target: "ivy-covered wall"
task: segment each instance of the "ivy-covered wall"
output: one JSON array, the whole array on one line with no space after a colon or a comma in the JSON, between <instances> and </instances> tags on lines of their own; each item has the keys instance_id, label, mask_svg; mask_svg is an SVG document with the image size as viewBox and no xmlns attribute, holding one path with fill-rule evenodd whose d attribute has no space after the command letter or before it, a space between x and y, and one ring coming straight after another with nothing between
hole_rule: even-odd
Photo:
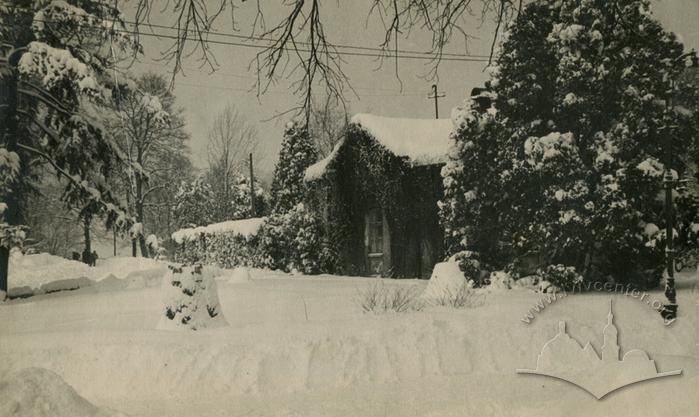
<instances>
[{"instance_id":1,"label":"ivy-covered wall","mask_svg":"<svg viewBox=\"0 0 699 417\"><path fill-rule=\"evenodd\" d=\"M390 265L382 275L398 277L429 277L433 266L443 257L443 235L439 225L437 203L443 195L440 171L442 165L412 166L406 159L395 156L360 128L350 124L345 143L339 150L337 155L328 165L324 176L307 184L307 198L311 207L318 211L327 235L338 253L342 274L368 275L365 247L365 214L372 208L382 208L390 234Z\"/></svg>"}]
</instances>

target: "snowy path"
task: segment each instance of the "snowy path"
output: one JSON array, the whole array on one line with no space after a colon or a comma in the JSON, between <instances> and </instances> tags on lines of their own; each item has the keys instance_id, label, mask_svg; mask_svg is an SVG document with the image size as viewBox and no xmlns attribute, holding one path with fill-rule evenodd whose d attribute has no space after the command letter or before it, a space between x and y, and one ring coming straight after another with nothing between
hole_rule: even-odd
<instances>
[{"instance_id":1,"label":"snowy path","mask_svg":"<svg viewBox=\"0 0 699 417\"><path fill-rule=\"evenodd\" d=\"M699 293L692 293L689 277L680 277L686 287L680 292L681 320L666 328L656 313L638 300L615 295L615 319L620 331L622 349L642 348L656 361L661 371L682 367L684 375L625 388L600 401L564 382L515 374L515 368L533 366L542 345L554 335L558 320L565 320L578 340L589 340L599 349L609 296L605 294L572 295L548 306L528 326L519 320L540 295L522 291L490 293L484 306L461 310L434 308L414 313L377 315L361 313L354 300L358 289L370 284L367 279L343 277L291 277L278 274L255 277L254 281L243 283L219 282L219 296L229 327L193 332L154 331L160 313L160 292L158 288L104 290L94 287L12 301L0 306L0 382L13 371L32 366L53 370L90 402L135 416L542 416L624 415L629 406L643 404L641 416L693 416L699 411ZM426 285L415 281L386 281L390 285ZM667 409L665 396L676 400Z\"/></svg>"}]
</instances>

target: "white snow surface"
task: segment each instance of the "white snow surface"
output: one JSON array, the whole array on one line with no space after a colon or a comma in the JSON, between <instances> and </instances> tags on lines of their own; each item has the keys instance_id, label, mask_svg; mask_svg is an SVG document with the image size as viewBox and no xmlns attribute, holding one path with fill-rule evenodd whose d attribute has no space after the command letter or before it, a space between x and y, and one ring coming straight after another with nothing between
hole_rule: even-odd
<instances>
[{"instance_id":1,"label":"white snow surface","mask_svg":"<svg viewBox=\"0 0 699 417\"><path fill-rule=\"evenodd\" d=\"M0 415L4 417L116 417L124 415L104 409L100 409L83 398L55 372L40 368L26 368L7 377L6 381L0 381Z\"/></svg>"},{"instance_id":2,"label":"white snow surface","mask_svg":"<svg viewBox=\"0 0 699 417\"><path fill-rule=\"evenodd\" d=\"M266 219L262 217L260 218L253 218L238 220L227 221L194 228L189 228L181 229L173 233L171 237L176 243L183 243L184 241L197 239L200 235L230 233L248 237L256 234Z\"/></svg>"},{"instance_id":3,"label":"white snow surface","mask_svg":"<svg viewBox=\"0 0 699 417\"><path fill-rule=\"evenodd\" d=\"M451 119L418 119L385 117L364 113L354 115L350 122L365 131L379 143L396 156L407 157L410 163L416 166L443 163L448 160L448 153L451 143L450 136L453 130L454 125ZM338 142L331 153L323 159L308 167L305 173L304 180L308 182L318 180L326 173L328 166L337 156L339 149L347 142L343 140Z\"/></svg>"},{"instance_id":4,"label":"white snow surface","mask_svg":"<svg viewBox=\"0 0 699 417\"><path fill-rule=\"evenodd\" d=\"M62 380L90 404L116 409L132 417L197 417L243 415L265 417L422 416L433 417L626 416L652 417L659 415L692 416L699 407L699 352L699 304L691 288L699 284L697 275L685 272L677 274L680 319L666 327L655 310L642 301L620 294L601 293L571 294L545 306L528 325L520 318L546 295L523 291L504 291L491 295L480 307L457 309L431 306L411 313L363 314L356 300L357 290L372 285L373 279L332 276L307 277L250 269L251 281L239 283L219 282L218 293L221 307L230 325L193 332L168 332L155 329L162 313L160 288L87 288L0 303L0 386L12 389L17 385L17 372L30 367L48 370L60 379L41 376L26 378L42 382L25 394L0 389L0 416L5 398L34 398L49 392L56 401L75 402L74 392L59 387ZM600 348L610 300L613 296L614 317L623 350L642 349L654 360L660 372L682 368L681 376L636 384L615 392L600 402L567 382L515 374L515 368L533 368L543 345L555 335L560 321L565 321L575 338ZM386 287L425 289L425 280L384 280ZM661 289L648 292L648 299L664 299ZM21 408L13 407L8 416L24 416ZM27 415L43 416L39 410Z\"/></svg>"},{"instance_id":5,"label":"white snow surface","mask_svg":"<svg viewBox=\"0 0 699 417\"><path fill-rule=\"evenodd\" d=\"M18 296L24 296L64 290L70 290L92 286L98 283L102 285L119 285L125 287L142 287L159 285L161 278L167 269L167 264L149 258L137 257L116 257L104 259L98 259L95 267L91 267L83 263L44 253L28 255L23 255L19 252L13 250L10 263L9 295L13 297Z\"/></svg>"},{"instance_id":6,"label":"white snow surface","mask_svg":"<svg viewBox=\"0 0 699 417\"><path fill-rule=\"evenodd\" d=\"M417 119L384 117L370 114L360 113L352 117L351 122L364 130L395 155L408 157L414 165L426 165L446 162L449 149L451 142L450 137L453 127L452 119Z\"/></svg>"},{"instance_id":7,"label":"white snow surface","mask_svg":"<svg viewBox=\"0 0 699 417\"><path fill-rule=\"evenodd\" d=\"M422 295L423 300L436 300L451 296L457 293L464 286L472 287L472 283L468 282L456 261L448 261L436 264L426 288Z\"/></svg>"}]
</instances>

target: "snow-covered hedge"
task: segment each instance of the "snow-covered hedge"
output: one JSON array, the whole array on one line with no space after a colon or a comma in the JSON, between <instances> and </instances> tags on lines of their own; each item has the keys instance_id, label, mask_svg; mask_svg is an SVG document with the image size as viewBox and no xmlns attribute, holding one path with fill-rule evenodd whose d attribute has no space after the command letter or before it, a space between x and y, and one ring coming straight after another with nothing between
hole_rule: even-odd
<instances>
[{"instance_id":1,"label":"snow-covered hedge","mask_svg":"<svg viewBox=\"0 0 699 417\"><path fill-rule=\"evenodd\" d=\"M267 217L225 222L191 229L184 229L173 233L172 238L176 243L175 261L188 264L199 263L216 265L223 268L234 268L240 266L248 266L287 271L295 270L309 274L333 271L335 256L322 237L322 232L315 214L301 203L284 213L275 213Z\"/></svg>"},{"instance_id":2,"label":"snow-covered hedge","mask_svg":"<svg viewBox=\"0 0 699 417\"><path fill-rule=\"evenodd\" d=\"M243 220L229 221L206 226L179 230L172 234L172 239L178 245L175 254L175 261L189 264L199 262L206 264L212 264L225 268L232 268L238 266L253 266L257 265L259 240L257 235L266 218L252 218Z\"/></svg>"}]
</instances>

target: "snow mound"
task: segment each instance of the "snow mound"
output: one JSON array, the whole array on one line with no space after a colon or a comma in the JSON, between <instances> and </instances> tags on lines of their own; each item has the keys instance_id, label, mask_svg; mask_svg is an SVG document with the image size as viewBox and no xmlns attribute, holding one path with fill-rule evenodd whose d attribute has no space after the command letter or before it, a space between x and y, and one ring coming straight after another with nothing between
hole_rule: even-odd
<instances>
[{"instance_id":1,"label":"snow mound","mask_svg":"<svg viewBox=\"0 0 699 417\"><path fill-rule=\"evenodd\" d=\"M466 280L464 274L460 269L458 263L454 261L437 263L434 268L431 277L425 290L421 297L426 300L434 300L441 299L457 293L465 285L472 286L471 282Z\"/></svg>"},{"instance_id":2,"label":"snow mound","mask_svg":"<svg viewBox=\"0 0 699 417\"><path fill-rule=\"evenodd\" d=\"M28 255L23 255L19 252L13 252L10 258L10 289L8 293L10 297L25 297L39 294L78 289L92 286L96 284L101 288L141 288L157 286L166 270L167 264L149 258L137 257L117 257L98 260L97 266L91 267L83 263L44 253ZM114 280L124 280L120 285Z\"/></svg>"},{"instance_id":3,"label":"snow mound","mask_svg":"<svg viewBox=\"0 0 699 417\"><path fill-rule=\"evenodd\" d=\"M42 368L26 368L16 373L0 384L0 414L4 417L113 417L122 415L95 406L82 397L56 373Z\"/></svg>"},{"instance_id":4,"label":"snow mound","mask_svg":"<svg viewBox=\"0 0 699 417\"><path fill-rule=\"evenodd\" d=\"M171 236L174 241L180 244L186 241L197 239L200 235L230 233L240 235L244 237L248 237L256 234L266 219L262 217L260 218L253 218L229 221L192 228L181 229L173 233Z\"/></svg>"},{"instance_id":5,"label":"snow mound","mask_svg":"<svg viewBox=\"0 0 699 417\"><path fill-rule=\"evenodd\" d=\"M220 306L216 282L212 273L198 265L191 267L170 267L162 281L163 313L157 329L164 330L182 330L187 329L196 330L211 327L218 327L227 325Z\"/></svg>"},{"instance_id":6,"label":"snow mound","mask_svg":"<svg viewBox=\"0 0 699 417\"><path fill-rule=\"evenodd\" d=\"M452 119L420 119L392 118L366 114L356 114L350 122L364 130L395 155L408 157L415 165L425 165L446 162L451 141L450 137L453 127Z\"/></svg>"},{"instance_id":7,"label":"snow mound","mask_svg":"<svg viewBox=\"0 0 699 417\"><path fill-rule=\"evenodd\" d=\"M236 267L229 275L224 275L224 279L229 283L245 283L251 280L250 270L246 267Z\"/></svg>"},{"instance_id":8,"label":"snow mound","mask_svg":"<svg viewBox=\"0 0 699 417\"><path fill-rule=\"evenodd\" d=\"M10 296L14 296L12 289L22 287L39 288L43 285L56 281L90 277L92 274L91 267L83 263L44 253L29 255L23 255L19 252L13 252L10 258Z\"/></svg>"}]
</instances>

